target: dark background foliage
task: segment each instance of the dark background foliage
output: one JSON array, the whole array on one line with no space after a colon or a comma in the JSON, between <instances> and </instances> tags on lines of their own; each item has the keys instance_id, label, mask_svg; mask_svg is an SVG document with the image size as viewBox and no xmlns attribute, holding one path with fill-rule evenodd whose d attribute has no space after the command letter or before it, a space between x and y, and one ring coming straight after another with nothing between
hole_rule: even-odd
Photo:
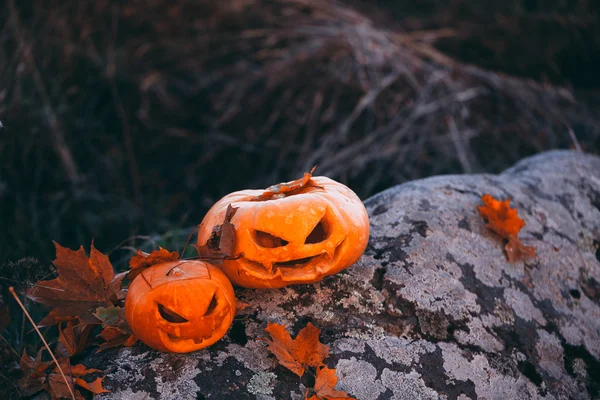
<instances>
[{"instance_id":1,"label":"dark background foliage","mask_svg":"<svg viewBox=\"0 0 600 400\"><path fill-rule=\"evenodd\" d=\"M53 256L52 239L73 249L94 239L97 247L107 253L120 244L134 247L173 238L172 246L179 247L210 206L227 192L293 179L317 163L317 172L345 182L364 198L388 187L411 179L446 173L498 172L525 156L553 148L576 148L595 153L600 149L598 101L600 53L598 1L524 0L496 1L411 1L239 0L222 2L197 0L138 0L116 1L9 0L0 10L0 119L5 127L0 133L0 260L17 260L28 255L49 261Z\"/></svg>"}]
</instances>

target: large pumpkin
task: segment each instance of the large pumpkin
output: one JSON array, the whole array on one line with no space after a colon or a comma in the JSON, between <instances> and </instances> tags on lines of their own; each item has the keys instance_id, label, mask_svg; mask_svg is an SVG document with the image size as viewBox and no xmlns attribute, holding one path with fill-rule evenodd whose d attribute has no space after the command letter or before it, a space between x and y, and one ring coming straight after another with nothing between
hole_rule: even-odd
<instances>
[{"instance_id":1,"label":"large pumpkin","mask_svg":"<svg viewBox=\"0 0 600 400\"><path fill-rule=\"evenodd\" d=\"M182 353L193 351L209 346L225 335L233 320L236 308L233 287L225 275L217 268L205 262L179 260L155 265L146 269L137 276L130 285L125 304L126 320L136 336L147 345L157 350Z\"/></svg>"},{"instance_id":2,"label":"large pumpkin","mask_svg":"<svg viewBox=\"0 0 600 400\"><path fill-rule=\"evenodd\" d=\"M208 241L215 226L223 223L228 205L238 208L230 221L235 227L235 254L241 255L235 259L227 259L219 266L232 282L240 286L252 288L277 288L292 284L311 283L338 272L353 264L364 253L369 237L369 219L364 205L354 192L344 185L326 177L313 177L297 190L285 192L272 196L265 196L266 190L245 190L232 193L219 200L208 212L199 227L198 245L204 245ZM278 188L286 188L285 183Z\"/></svg>"}]
</instances>

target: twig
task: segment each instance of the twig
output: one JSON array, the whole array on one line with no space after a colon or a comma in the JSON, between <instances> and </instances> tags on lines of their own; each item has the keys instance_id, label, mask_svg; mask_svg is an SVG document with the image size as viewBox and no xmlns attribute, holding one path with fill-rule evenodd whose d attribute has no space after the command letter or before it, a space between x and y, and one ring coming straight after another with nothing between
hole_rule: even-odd
<instances>
[{"instance_id":1,"label":"twig","mask_svg":"<svg viewBox=\"0 0 600 400\"><path fill-rule=\"evenodd\" d=\"M16 355L16 356L18 360L21 356L19 354L4 336L0 333L0 337L7 345L12 352Z\"/></svg>"},{"instance_id":2,"label":"twig","mask_svg":"<svg viewBox=\"0 0 600 400\"><path fill-rule=\"evenodd\" d=\"M107 75L109 82L110 89L116 111L122 124L124 139L124 145L127 155L127 160L132 181L136 205L141 206L141 178L137 164L134 149L130 123L114 79L115 61L114 41L117 34L119 13L116 4L113 8L111 36L112 40L108 50L108 58Z\"/></svg>"},{"instance_id":3,"label":"twig","mask_svg":"<svg viewBox=\"0 0 600 400\"><path fill-rule=\"evenodd\" d=\"M460 163L465 173L471 173L472 169L462 142L464 142L458 129L455 121L452 116L447 116L447 122L451 138L457 154Z\"/></svg>"},{"instance_id":4,"label":"twig","mask_svg":"<svg viewBox=\"0 0 600 400\"><path fill-rule=\"evenodd\" d=\"M29 320L35 330L41 339L52 358L56 365L61 375L65 382L73 400L76 400L76 398L72 388L63 371L54 354L51 350L46 340L37 327L31 316L28 312L19 298L16 293L16 292L12 286L8 288L10 292L17 302Z\"/></svg>"},{"instance_id":5,"label":"twig","mask_svg":"<svg viewBox=\"0 0 600 400\"><path fill-rule=\"evenodd\" d=\"M191 239L194 233L199 229L199 225L197 225L192 231L189 235L187 239L184 247L182 252L181 253L180 257L183 258L188 246Z\"/></svg>"},{"instance_id":6,"label":"twig","mask_svg":"<svg viewBox=\"0 0 600 400\"><path fill-rule=\"evenodd\" d=\"M14 34L19 44L19 49L23 60L28 67L33 77L34 84L44 105L44 109L52 137L51 143L60 160L65 171L69 179L73 184L80 181L80 176L77 165L71 152L66 143L65 134L52 104L44 83L41 74L31 53L31 48L28 48L23 34L14 0L9 0L10 18Z\"/></svg>"},{"instance_id":7,"label":"twig","mask_svg":"<svg viewBox=\"0 0 600 400\"><path fill-rule=\"evenodd\" d=\"M568 132L573 143L577 152L582 152L582 149L576 136L571 126L567 126Z\"/></svg>"}]
</instances>

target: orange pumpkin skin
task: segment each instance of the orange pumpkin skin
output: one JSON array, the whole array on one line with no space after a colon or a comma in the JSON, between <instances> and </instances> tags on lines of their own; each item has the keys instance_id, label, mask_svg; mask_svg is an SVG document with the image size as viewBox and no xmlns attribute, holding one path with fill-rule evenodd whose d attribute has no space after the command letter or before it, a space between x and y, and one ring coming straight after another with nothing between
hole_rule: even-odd
<instances>
[{"instance_id":1,"label":"orange pumpkin skin","mask_svg":"<svg viewBox=\"0 0 600 400\"><path fill-rule=\"evenodd\" d=\"M125 312L126 320L136 336L147 345L160 351L181 353L194 351L211 345L223 337L231 325L235 314L236 305L233 287L225 275L217 267L204 262L192 260L179 260L155 265L145 270L134 279L129 288L125 303Z\"/></svg>"},{"instance_id":2,"label":"orange pumpkin skin","mask_svg":"<svg viewBox=\"0 0 600 400\"><path fill-rule=\"evenodd\" d=\"M260 201L255 199L265 192L261 190L245 190L232 193L219 200L209 211L199 226L198 245L204 245L210 237L213 227L223 222L228 205L238 208L231 221L235 227L236 235L235 254L241 256L234 260L226 260L219 266L234 284L249 288L278 288L293 284L303 284L316 282L327 276L338 273L358 260L366 248L369 236L369 222L366 210L362 202L354 192L344 185L326 177L312 177L310 184L293 194L281 194L271 199Z\"/></svg>"}]
</instances>

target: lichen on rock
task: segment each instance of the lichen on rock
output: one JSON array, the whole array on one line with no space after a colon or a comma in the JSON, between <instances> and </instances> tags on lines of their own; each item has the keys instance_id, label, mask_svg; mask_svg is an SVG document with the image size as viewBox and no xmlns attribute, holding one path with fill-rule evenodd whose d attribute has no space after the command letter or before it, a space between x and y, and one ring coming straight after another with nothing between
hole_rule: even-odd
<instances>
[{"instance_id":1,"label":"lichen on rock","mask_svg":"<svg viewBox=\"0 0 600 400\"><path fill-rule=\"evenodd\" d=\"M600 157L558 150L526 159L499 175L442 176L411 182L385 191L365 201L371 220L371 241L362 259L344 272L312 285L302 285L269 291L238 289L235 294L251 305L238 315L228 336L210 348L190 354L163 354L139 344L130 349L111 349L84 361L87 366L105 369L105 387L112 391L97 398L126 398L169 399L198 398L275 399L302 398L307 383L276 363L261 340L267 321L283 323L295 334L309 321L321 329L321 341L332 347L327 366L337 369L338 388L359 399L591 399L600 397L600 199ZM520 234L522 241L537 248L537 259L508 264L502 239L486 228L476 209L485 192L502 199L509 198L527 224Z\"/></svg>"}]
</instances>

